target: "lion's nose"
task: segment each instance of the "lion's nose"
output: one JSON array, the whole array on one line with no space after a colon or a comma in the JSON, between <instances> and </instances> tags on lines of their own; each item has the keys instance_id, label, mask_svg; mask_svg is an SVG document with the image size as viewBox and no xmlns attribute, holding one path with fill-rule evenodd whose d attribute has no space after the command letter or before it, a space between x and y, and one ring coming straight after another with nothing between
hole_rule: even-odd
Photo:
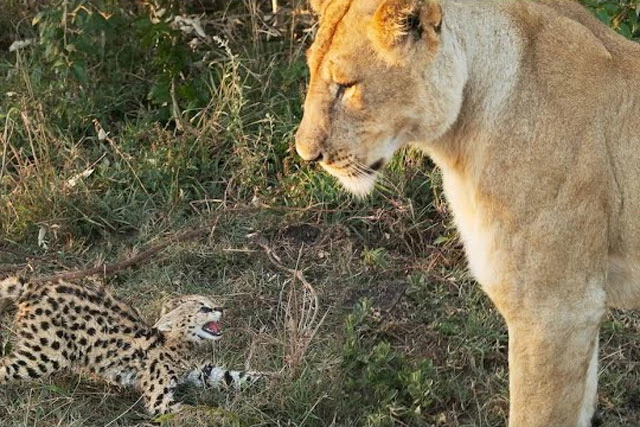
<instances>
[{"instance_id":1,"label":"lion's nose","mask_svg":"<svg viewBox=\"0 0 640 427\"><path fill-rule=\"evenodd\" d=\"M296 150L299 156L305 161L318 162L323 160L324 156L321 148L322 144L318 143L314 138L310 138L307 136L299 129L296 134Z\"/></svg>"},{"instance_id":2,"label":"lion's nose","mask_svg":"<svg viewBox=\"0 0 640 427\"><path fill-rule=\"evenodd\" d=\"M323 156L322 152L318 152L318 153L315 158L306 158L302 156L300 156L304 158L302 159L312 162L319 162L323 160Z\"/></svg>"}]
</instances>

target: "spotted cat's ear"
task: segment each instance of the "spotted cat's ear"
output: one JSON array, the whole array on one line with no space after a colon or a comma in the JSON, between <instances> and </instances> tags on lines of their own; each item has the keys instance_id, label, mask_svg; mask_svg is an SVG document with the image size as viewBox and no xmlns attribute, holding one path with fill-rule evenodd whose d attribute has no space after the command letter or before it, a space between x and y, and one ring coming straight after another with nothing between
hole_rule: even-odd
<instances>
[{"instance_id":1,"label":"spotted cat's ear","mask_svg":"<svg viewBox=\"0 0 640 427\"><path fill-rule=\"evenodd\" d=\"M183 297L175 297L177 298L172 298L165 301L163 303L161 311L161 316L163 316L168 313L172 311L176 308L183 303Z\"/></svg>"},{"instance_id":2,"label":"spotted cat's ear","mask_svg":"<svg viewBox=\"0 0 640 427\"><path fill-rule=\"evenodd\" d=\"M436 0L384 0L377 9L371 22L368 35L373 43L375 49L383 60L391 65L401 65L412 58L412 53L423 52L433 52L437 49L439 42L439 35L442 18L442 9Z\"/></svg>"},{"instance_id":3,"label":"spotted cat's ear","mask_svg":"<svg viewBox=\"0 0 640 427\"><path fill-rule=\"evenodd\" d=\"M155 328L162 332L167 332L171 331L174 327L174 321L171 317L166 314L163 314L158 320L155 324L154 327Z\"/></svg>"}]
</instances>

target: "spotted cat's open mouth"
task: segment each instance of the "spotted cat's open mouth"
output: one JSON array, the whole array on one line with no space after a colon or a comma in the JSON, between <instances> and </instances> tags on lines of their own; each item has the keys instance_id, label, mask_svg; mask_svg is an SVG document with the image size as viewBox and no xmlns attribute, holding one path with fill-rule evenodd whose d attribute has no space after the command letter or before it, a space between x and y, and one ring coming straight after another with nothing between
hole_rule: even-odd
<instances>
[{"instance_id":1,"label":"spotted cat's open mouth","mask_svg":"<svg viewBox=\"0 0 640 427\"><path fill-rule=\"evenodd\" d=\"M209 322L202 326L202 330L208 334L214 336L214 337L218 337L222 335L220 324L216 322Z\"/></svg>"}]
</instances>

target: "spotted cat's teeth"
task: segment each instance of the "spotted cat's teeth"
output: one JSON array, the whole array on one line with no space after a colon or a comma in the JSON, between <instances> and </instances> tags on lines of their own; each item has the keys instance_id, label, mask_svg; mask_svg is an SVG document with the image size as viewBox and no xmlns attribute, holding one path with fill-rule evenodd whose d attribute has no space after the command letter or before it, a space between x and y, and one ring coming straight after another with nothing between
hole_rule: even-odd
<instances>
[{"instance_id":1,"label":"spotted cat's teeth","mask_svg":"<svg viewBox=\"0 0 640 427\"><path fill-rule=\"evenodd\" d=\"M221 335L221 330L220 325L216 322L209 322L203 326L202 329L206 332L212 335L217 336Z\"/></svg>"}]
</instances>

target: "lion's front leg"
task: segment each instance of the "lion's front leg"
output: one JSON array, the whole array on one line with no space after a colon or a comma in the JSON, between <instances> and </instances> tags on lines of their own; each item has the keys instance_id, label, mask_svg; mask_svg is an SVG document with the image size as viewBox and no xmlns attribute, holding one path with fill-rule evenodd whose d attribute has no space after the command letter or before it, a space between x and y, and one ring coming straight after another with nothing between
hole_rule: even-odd
<instances>
[{"instance_id":1,"label":"lion's front leg","mask_svg":"<svg viewBox=\"0 0 640 427\"><path fill-rule=\"evenodd\" d=\"M544 300L532 306L531 310L522 307L519 313L514 312L506 318L509 332L510 417L509 425L513 427L558 426L590 426L595 409L597 385L598 332L601 319L605 311L605 298L602 290L592 289L583 295L575 296L576 300L555 300L554 304L546 305Z\"/></svg>"}]
</instances>

